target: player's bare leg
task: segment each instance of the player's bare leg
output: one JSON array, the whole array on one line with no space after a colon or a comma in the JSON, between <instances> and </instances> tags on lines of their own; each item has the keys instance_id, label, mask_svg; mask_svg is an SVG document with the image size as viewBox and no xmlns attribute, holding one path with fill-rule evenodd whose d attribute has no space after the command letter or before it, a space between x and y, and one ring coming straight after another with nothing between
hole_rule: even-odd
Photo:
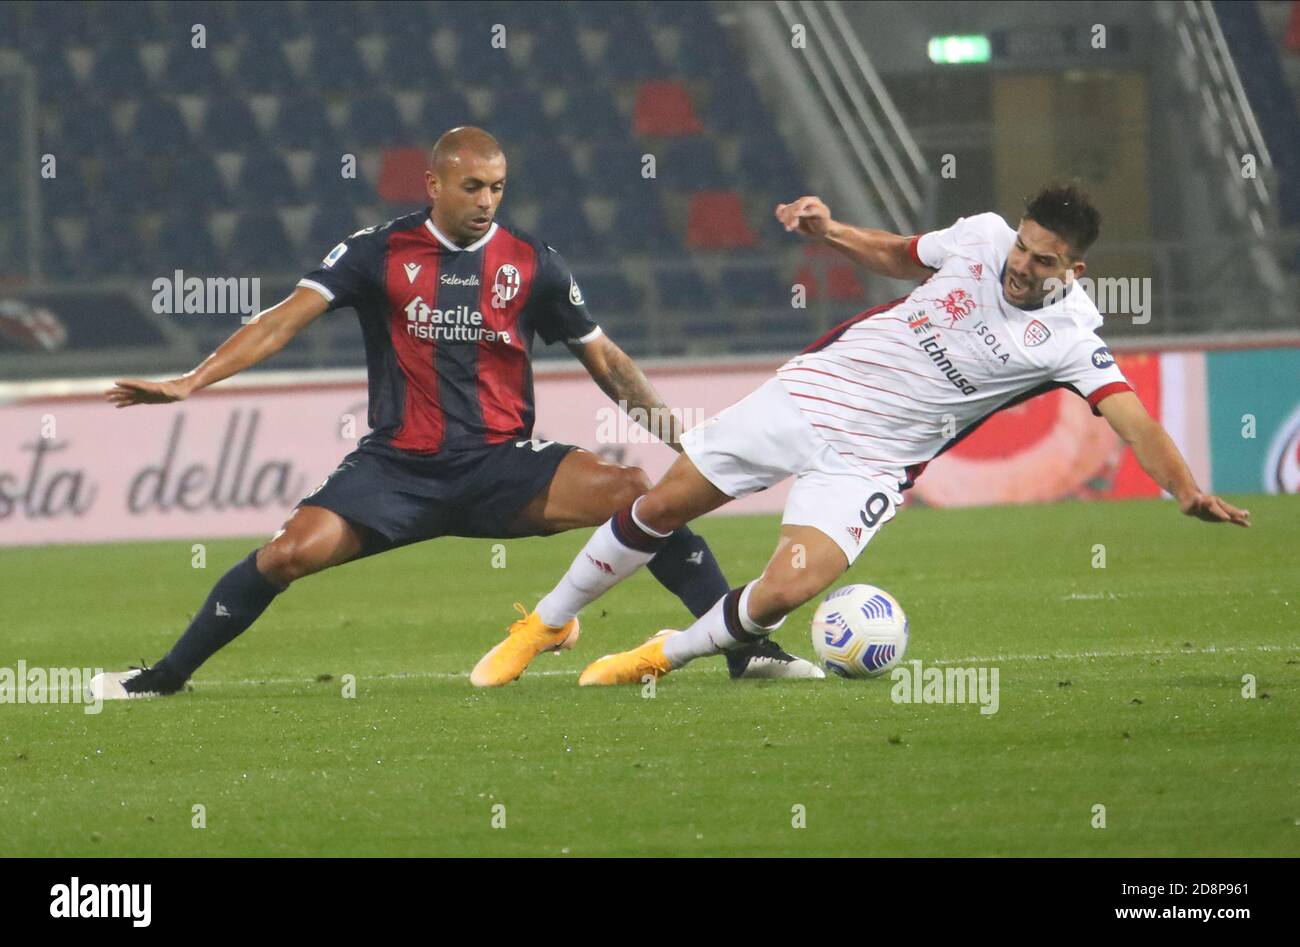
<instances>
[{"instance_id":1,"label":"player's bare leg","mask_svg":"<svg viewBox=\"0 0 1300 947\"><path fill-rule=\"evenodd\" d=\"M297 508L271 540L228 571L217 583L179 640L164 658L148 669L97 675L90 688L105 700L176 693L207 658L238 636L256 620L278 594L300 578L356 558L362 552L364 537L361 531L339 515L321 507L302 505Z\"/></svg>"},{"instance_id":2,"label":"player's bare leg","mask_svg":"<svg viewBox=\"0 0 1300 947\"><path fill-rule=\"evenodd\" d=\"M826 589L849 567L849 560L840 547L822 531L810 526L783 525L780 540L764 572L758 579L729 593L685 631L654 637L636 649L602 658L582 672L580 686L642 682L647 676L658 678L696 658L746 647L774 632L788 614Z\"/></svg>"}]
</instances>

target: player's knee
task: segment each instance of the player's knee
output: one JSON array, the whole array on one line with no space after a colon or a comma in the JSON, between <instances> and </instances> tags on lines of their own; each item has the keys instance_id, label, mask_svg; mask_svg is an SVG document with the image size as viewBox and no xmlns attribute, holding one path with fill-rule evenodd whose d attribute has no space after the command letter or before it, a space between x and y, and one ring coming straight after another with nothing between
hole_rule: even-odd
<instances>
[{"instance_id":1,"label":"player's knee","mask_svg":"<svg viewBox=\"0 0 1300 947\"><path fill-rule=\"evenodd\" d=\"M316 570L313 564L298 542L283 536L263 546L259 551L256 560L258 571L270 580L283 588Z\"/></svg>"},{"instance_id":2,"label":"player's knee","mask_svg":"<svg viewBox=\"0 0 1300 947\"><path fill-rule=\"evenodd\" d=\"M651 485L649 478L640 468L630 467L621 467L612 479L609 490L609 494L617 511L625 509L640 497L649 492Z\"/></svg>"},{"instance_id":3,"label":"player's knee","mask_svg":"<svg viewBox=\"0 0 1300 947\"><path fill-rule=\"evenodd\" d=\"M644 525L657 532L670 534L688 522L674 506L670 498L652 490L642 496L636 507L636 517Z\"/></svg>"}]
</instances>

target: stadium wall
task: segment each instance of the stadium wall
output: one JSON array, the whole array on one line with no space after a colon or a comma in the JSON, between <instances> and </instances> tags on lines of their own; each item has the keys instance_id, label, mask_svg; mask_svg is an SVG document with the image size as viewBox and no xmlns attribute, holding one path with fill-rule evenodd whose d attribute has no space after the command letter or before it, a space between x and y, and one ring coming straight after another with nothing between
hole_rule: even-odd
<instances>
[{"instance_id":1,"label":"stadium wall","mask_svg":"<svg viewBox=\"0 0 1300 947\"><path fill-rule=\"evenodd\" d=\"M248 375L179 405L115 410L101 399L107 380L0 385L0 545L271 535L297 501L321 481L365 432L366 390L363 375L353 372ZM1146 406L1170 430L1203 486L1222 492L1300 492L1300 347L1234 351L1129 351L1117 358ZM1057 391L996 415L927 467L907 501L942 506L1157 496L1160 492L1113 433L1075 394ZM653 478L665 471L675 455L616 411L581 370L538 371L536 437L579 444L619 462L643 466ZM768 359L652 366L649 372L669 405L678 406L690 427L756 388L778 363ZM777 512L783 507L788 483L731 505L729 513Z\"/></svg>"}]
</instances>

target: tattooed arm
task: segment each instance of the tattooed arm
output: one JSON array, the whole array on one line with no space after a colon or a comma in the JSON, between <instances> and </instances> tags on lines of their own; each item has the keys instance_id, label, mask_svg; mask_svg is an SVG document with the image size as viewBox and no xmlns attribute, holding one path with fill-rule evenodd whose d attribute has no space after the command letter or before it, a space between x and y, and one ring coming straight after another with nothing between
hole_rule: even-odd
<instances>
[{"instance_id":1,"label":"tattooed arm","mask_svg":"<svg viewBox=\"0 0 1300 947\"><path fill-rule=\"evenodd\" d=\"M603 333L585 344L570 344L569 348L587 370L601 390L632 419L675 450L680 452L680 419L672 414L652 385L634 361Z\"/></svg>"}]
</instances>

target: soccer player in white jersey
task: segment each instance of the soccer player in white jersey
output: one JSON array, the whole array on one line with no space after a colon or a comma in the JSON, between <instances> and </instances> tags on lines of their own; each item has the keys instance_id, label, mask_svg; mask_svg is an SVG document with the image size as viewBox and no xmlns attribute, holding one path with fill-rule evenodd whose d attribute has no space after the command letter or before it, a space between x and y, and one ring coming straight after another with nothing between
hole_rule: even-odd
<instances>
[{"instance_id":1,"label":"soccer player in white jersey","mask_svg":"<svg viewBox=\"0 0 1300 947\"><path fill-rule=\"evenodd\" d=\"M930 461L997 411L1058 386L1077 392L1131 446L1144 470L1178 501L1182 513L1204 520L1248 526L1250 514L1200 490L1174 443L1134 394L1097 331L1103 318L1075 280L1085 272L1084 254L1099 235L1100 217L1084 193L1072 186L1049 186L1028 201L1017 231L992 212L961 219L946 229L909 237L839 223L820 199L809 196L775 208L787 230L823 241L874 273L922 282L909 295L850 319L785 364L759 389L682 437L683 453L657 485L597 530L557 586L538 603L535 615L558 633L581 609L646 563L673 531L706 512L794 476L776 549L761 577L731 591L685 631L657 634L638 648L594 661L581 675L579 684L640 683L647 674L657 678L699 657L741 648L772 633L788 614L832 585L895 514L904 491Z\"/></svg>"}]
</instances>

